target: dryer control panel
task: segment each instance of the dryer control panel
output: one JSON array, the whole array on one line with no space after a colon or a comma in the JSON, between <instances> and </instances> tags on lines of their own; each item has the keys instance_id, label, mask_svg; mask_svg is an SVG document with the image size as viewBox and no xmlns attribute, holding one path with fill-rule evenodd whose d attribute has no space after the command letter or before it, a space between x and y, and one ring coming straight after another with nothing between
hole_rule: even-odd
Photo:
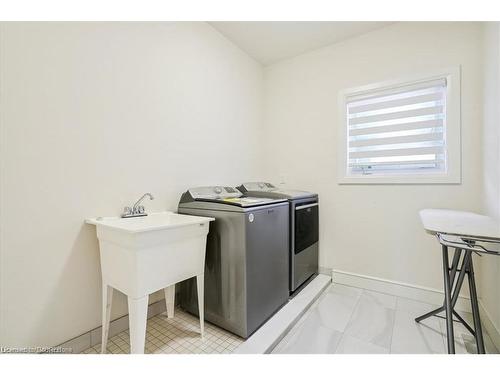
<instances>
[{"instance_id":1,"label":"dryer control panel","mask_svg":"<svg viewBox=\"0 0 500 375\"><path fill-rule=\"evenodd\" d=\"M244 183L240 186L245 190L243 191L273 191L277 190L276 186L270 183L266 182L246 182L248 183Z\"/></svg>"}]
</instances>

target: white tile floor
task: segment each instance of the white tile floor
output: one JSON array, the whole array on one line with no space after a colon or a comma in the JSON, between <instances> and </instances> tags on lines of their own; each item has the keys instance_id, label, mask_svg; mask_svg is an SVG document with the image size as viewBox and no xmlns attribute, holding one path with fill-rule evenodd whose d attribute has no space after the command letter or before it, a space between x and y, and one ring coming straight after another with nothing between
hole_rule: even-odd
<instances>
[{"instance_id":1,"label":"white tile floor","mask_svg":"<svg viewBox=\"0 0 500 375\"><path fill-rule=\"evenodd\" d=\"M305 354L337 353L342 354L376 354L399 353L403 354L434 353L446 353L446 328L444 319L432 317L419 324L414 322L414 318L437 307L417 301L337 284L327 288L318 299L284 338L274 349L272 353ZM205 326L205 338L200 340L198 319L178 308L173 319L168 319L164 313L148 319L145 353L154 354L188 354L231 353L243 343L243 339L207 322ZM461 324L455 323L456 353L476 353L475 340ZM108 354L129 354L129 335L127 330L109 339L108 344ZM489 336L485 333L486 352L491 353L498 353ZM83 351L89 354L100 353L100 344ZM470 314L461 313L470 323L471 318Z\"/></svg>"},{"instance_id":2,"label":"white tile floor","mask_svg":"<svg viewBox=\"0 0 500 375\"><path fill-rule=\"evenodd\" d=\"M148 319L146 339L145 353L152 354L224 354L233 352L244 340L241 338L230 333L207 322L205 324L205 337L201 340L199 332L199 323L198 318L180 309L176 309L174 318L167 318L166 312ZM107 352L113 354L124 354L129 353L130 349L129 342L129 332L126 330L108 340ZM99 344L84 351L85 354L95 354L100 353L101 345Z\"/></svg>"},{"instance_id":3,"label":"white tile floor","mask_svg":"<svg viewBox=\"0 0 500 375\"><path fill-rule=\"evenodd\" d=\"M446 328L444 319L432 317L419 324L415 323L414 318L437 307L429 304L394 296L336 284L329 287L318 300L274 349L273 353L354 353L358 354L367 353L377 354L390 353L412 354L423 353L446 353ZM461 324L455 323L456 353L476 353L475 340ZM484 335L487 353L499 353L486 333ZM470 314L462 313L463 317L470 322L471 318Z\"/></svg>"}]
</instances>

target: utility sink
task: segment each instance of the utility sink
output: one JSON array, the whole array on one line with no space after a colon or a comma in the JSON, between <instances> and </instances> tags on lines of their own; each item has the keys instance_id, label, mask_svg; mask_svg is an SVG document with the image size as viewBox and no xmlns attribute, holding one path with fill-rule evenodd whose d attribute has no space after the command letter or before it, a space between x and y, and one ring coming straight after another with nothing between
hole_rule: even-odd
<instances>
[{"instance_id":1,"label":"utility sink","mask_svg":"<svg viewBox=\"0 0 500 375\"><path fill-rule=\"evenodd\" d=\"M153 213L146 216L130 218L110 217L103 217L88 219L86 221L87 223L129 233L134 233L154 231L176 228L197 224L205 224L215 219L203 217L179 214L171 212L161 212L159 213Z\"/></svg>"},{"instance_id":2,"label":"utility sink","mask_svg":"<svg viewBox=\"0 0 500 375\"><path fill-rule=\"evenodd\" d=\"M172 212L161 212L133 218L103 217L87 219L86 223L95 225L99 242L103 291L103 326L102 351L105 352L108 332L113 289L117 289L128 296L131 348L131 353L143 353L144 348L148 295L161 289L165 290L168 317L173 316L175 284L191 277L196 277L200 310L200 329L203 336L203 278L205 258L206 238L209 228L209 222L215 218L177 214Z\"/></svg>"}]
</instances>

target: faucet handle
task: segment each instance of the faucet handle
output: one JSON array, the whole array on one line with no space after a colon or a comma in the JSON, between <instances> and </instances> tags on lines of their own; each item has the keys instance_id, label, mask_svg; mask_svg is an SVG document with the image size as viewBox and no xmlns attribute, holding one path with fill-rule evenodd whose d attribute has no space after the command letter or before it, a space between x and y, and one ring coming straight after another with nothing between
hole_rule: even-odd
<instances>
[{"instance_id":1,"label":"faucet handle","mask_svg":"<svg viewBox=\"0 0 500 375\"><path fill-rule=\"evenodd\" d=\"M132 211L131 207L125 206L127 207L124 207L123 213L124 215L128 215L132 213Z\"/></svg>"},{"instance_id":2,"label":"faucet handle","mask_svg":"<svg viewBox=\"0 0 500 375\"><path fill-rule=\"evenodd\" d=\"M143 206L138 206L137 211L138 209L138 213L143 214L145 211L145 207Z\"/></svg>"}]
</instances>

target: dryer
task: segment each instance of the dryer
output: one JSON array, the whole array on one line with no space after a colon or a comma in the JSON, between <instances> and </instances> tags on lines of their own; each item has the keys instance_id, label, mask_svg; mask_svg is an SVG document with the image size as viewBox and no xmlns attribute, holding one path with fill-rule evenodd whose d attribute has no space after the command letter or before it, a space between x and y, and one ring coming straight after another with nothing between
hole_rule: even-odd
<instances>
[{"instance_id":1,"label":"dryer","mask_svg":"<svg viewBox=\"0 0 500 375\"><path fill-rule=\"evenodd\" d=\"M289 208L286 199L246 197L234 187L211 186L190 189L182 195L178 208L178 213L212 217L216 220L211 222L207 242L204 282L205 302L205 320L245 338L249 336L287 302L289 297L288 286L289 259L288 255L289 227ZM198 310L197 304L196 283L191 279L180 284L179 299L181 307L196 315Z\"/></svg>"}]
</instances>

